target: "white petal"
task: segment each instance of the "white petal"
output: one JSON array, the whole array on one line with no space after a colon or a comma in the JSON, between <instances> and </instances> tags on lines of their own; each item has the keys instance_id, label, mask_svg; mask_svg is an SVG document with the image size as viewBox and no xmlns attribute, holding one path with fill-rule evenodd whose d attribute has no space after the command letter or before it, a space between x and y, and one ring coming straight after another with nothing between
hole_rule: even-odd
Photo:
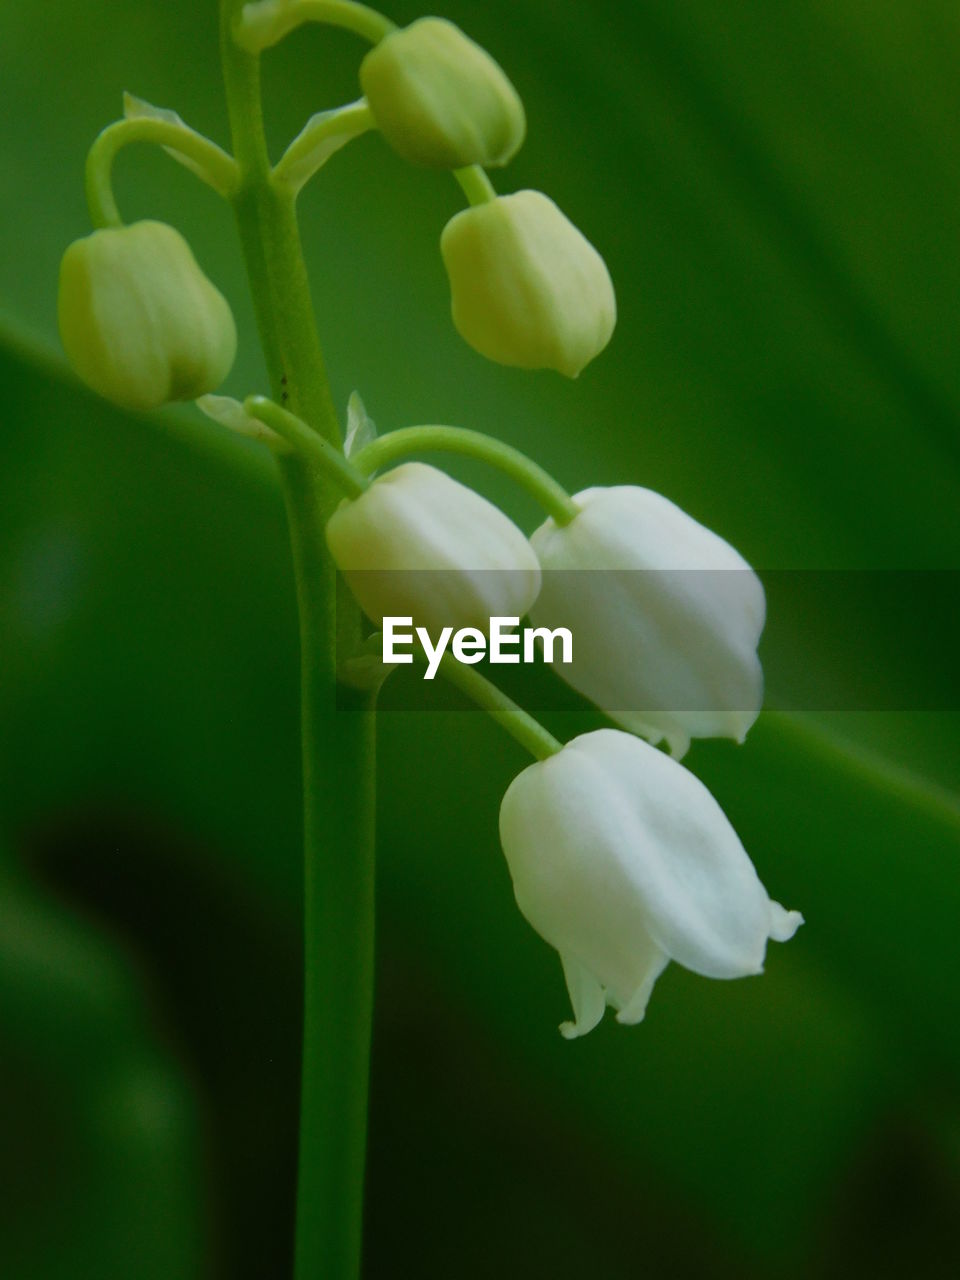
<instances>
[{"instance_id":1,"label":"white petal","mask_svg":"<svg viewBox=\"0 0 960 1280\"><path fill-rule=\"evenodd\" d=\"M769 939L779 942L789 941L804 922L804 917L800 912L783 908L779 903L771 900L770 904L771 914L771 920L769 928Z\"/></svg>"},{"instance_id":2,"label":"white petal","mask_svg":"<svg viewBox=\"0 0 960 1280\"><path fill-rule=\"evenodd\" d=\"M666 738L678 759L690 737L722 736L741 741L759 713L763 694L763 674L755 651L765 618L765 599L761 582L736 550L659 494L635 486L585 490L574 498L581 513L565 527L548 520L530 538L545 573L541 593L530 614L535 625L568 626L575 638L573 664L557 667L558 674L624 726L653 742Z\"/></svg>"},{"instance_id":3,"label":"white petal","mask_svg":"<svg viewBox=\"0 0 960 1280\"><path fill-rule=\"evenodd\" d=\"M409 616L435 634L445 626L488 628L490 616L522 617L541 586L539 565L528 541L518 527L493 504L436 468L419 463L405 463L379 477L360 497L343 503L327 523L326 536L332 555L364 610L376 622L386 615Z\"/></svg>"},{"instance_id":4,"label":"white petal","mask_svg":"<svg viewBox=\"0 0 960 1280\"><path fill-rule=\"evenodd\" d=\"M617 1008L636 1010L636 997L656 959L665 955L708 977L729 978L761 972L767 938L781 923L739 839L710 793L692 774L663 753L621 731L603 730L576 738L553 757L527 768L509 787L501 807L501 836L520 909L542 936L564 954L576 955L597 979Z\"/></svg>"},{"instance_id":5,"label":"white petal","mask_svg":"<svg viewBox=\"0 0 960 1280\"><path fill-rule=\"evenodd\" d=\"M623 1025L634 1025L642 1021L655 983L669 962L669 957L659 952L655 957L648 972L629 1000L617 1014L617 1022Z\"/></svg>"},{"instance_id":6,"label":"white petal","mask_svg":"<svg viewBox=\"0 0 960 1280\"><path fill-rule=\"evenodd\" d=\"M561 953L561 960L565 979L574 1015L574 1021L562 1022L559 1029L565 1039L573 1039L584 1035L596 1027L602 1019L607 1004L603 988L593 975L571 956Z\"/></svg>"},{"instance_id":7,"label":"white petal","mask_svg":"<svg viewBox=\"0 0 960 1280\"><path fill-rule=\"evenodd\" d=\"M636 739L606 729L577 739L567 746L593 768L601 795L606 778L606 804L596 818L605 844L619 858L622 872L643 906L648 932L661 949L687 968L710 977L736 977L761 971L771 917L768 897L736 833L710 793L694 775L661 752Z\"/></svg>"},{"instance_id":8,"label":"white petal","mask_svg":"<svg viewBox=\"0 0 960 1280\"><path fill-rule=\"evenodd\" d=\"M644 906L625 869L620 848L622 827L611 813L611 796L596 772L570 753L569 744L558 755L524 770L510 786L501 805L500 831L519 909L538 932L565 957L575 957L607 993L608 1000L617 1008L625 1008L656 966L662 967L664 949L656 945L648 933ZM633 743L627 734L617 735Z\"/></svg>"}]
</instances>

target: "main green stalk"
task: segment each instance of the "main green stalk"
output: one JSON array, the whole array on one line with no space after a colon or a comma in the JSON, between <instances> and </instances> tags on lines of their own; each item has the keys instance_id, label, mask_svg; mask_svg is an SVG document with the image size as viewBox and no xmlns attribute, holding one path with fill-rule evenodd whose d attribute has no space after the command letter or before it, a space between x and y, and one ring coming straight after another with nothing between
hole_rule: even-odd
<instances>
[{"instance_id":1,"label":"main green stalk","mask_svg":"<svg viewBox=\"0 0 960 1280\"><path fill-rule=\"evenodd\" d=\"M338 598L334 567L326 550L323 527L341 497L325 470L296 452L278 458L291 533L301 627L305 882L304 942L305 975L300 1134L296 1228L296 1280L355 1280L359 1276L373 981L374 905L374 716L372 695L337 684L337 632L348 639L360 628L355 605ZM273 393L331 444L340 445L339 427L324 369L292 195L272 180L263 126L258 56L239 49L230 30L243 0L221 0L221 35L223 70L239 177L234 204Z\"/></svg>"}]
</instances>

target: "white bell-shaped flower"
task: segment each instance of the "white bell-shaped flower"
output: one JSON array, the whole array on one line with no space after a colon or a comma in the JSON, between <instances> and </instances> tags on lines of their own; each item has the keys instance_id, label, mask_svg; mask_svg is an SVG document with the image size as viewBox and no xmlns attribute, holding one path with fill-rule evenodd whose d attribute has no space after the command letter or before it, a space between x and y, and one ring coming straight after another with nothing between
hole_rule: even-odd
<instances>
[{"instance_id":1,"label":"white bell-shaped flower","mask_svg":"<svg viewBox=\"0 0 960 1280\"><path fill-rule=\"evenodd\" d=\"M381 475L358 497L344 501L327 523L326 536L330 552L364 611L377 623L386 616L409 617L435 635L447 627L487 630L491 616L521 617L528 611L539 590L541 576L537 559L525 535L504 513L480 495L431 466L411 461Z\"/></svg>"},{"instance_id":2,"label":"white bell-shaped flower","mask_svg":"<svg viewBox=\"0 0 960 1280\"><path fill-rule=\"evenodd\" d=\"M703 976L729 979L762 972L767 940L787 941L802 922L802 916L771 901L740 841L715 799L695 776L669 756L625 732L607 729L577 737L552 756L528 767L509 785L500 810L500 834L520 910L538 933L560 953L575 1020L560 1027L567 1039L583 1035L599 1023L608 1004L617 1010L617 1021L631 1025L642 1020L654 982L671 959Z\"/></svg>"},{"instance_id":3,"label":"white bell-shaped flower","mask_svg":"<svg viewBox=\"0 0 960 1280\"><path fill-rule=\"evenodd\" d=\"M761 710L764 678L756 650L765 620L765 596L759 579L735 549L657 492L634 486L589 489L574 496L581 513L563 527L548 519L530 538L544 572L543 587L530 616L536 626L569 627L574 637L573 663L556 667L559 675L623 726L655 743L665 738L674 756L683 756L692 737L730 737L741 742Z\"/></svg>"}]
</instances>

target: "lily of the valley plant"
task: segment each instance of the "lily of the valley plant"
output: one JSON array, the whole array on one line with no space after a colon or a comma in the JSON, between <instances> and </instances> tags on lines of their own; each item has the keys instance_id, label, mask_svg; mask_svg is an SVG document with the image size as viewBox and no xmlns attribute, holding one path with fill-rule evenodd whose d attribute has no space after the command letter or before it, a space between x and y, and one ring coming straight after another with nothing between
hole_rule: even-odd
<instances>
[{"instance_id":1,"label":"lily of the valley plant","mask_svg":"<svg viewBox=\"0 0 960 1280\"><path fill-rule=\"evenodd\" d=\"M78 376L105 398L136 411L194 399L207 416L273 450L288 509L301 615L305 834L305 994L296 1276L348 1280L358 1275L372 998L374 702L385 674L370 633L383 616L403 615L429 628L488 628L491 616L530 616L536 625L570 627L576 656L559 674L619 724L562 744L478 672L445 656L441 669L536 757L508 788L499 816L502 842L522 914L559 954L574 1016L560 1028L568 1038L589 1032L610 1004L624 1024L641 1020L656 978L671 959L707 977L730 978L761 972L767 940L791 938L802 918L770 900L736 834L705 787L679 761L692 737L744 737L761 709L762 675L756 651L766 611L761 583L736 551L660 495L639 487L591 488L572 496L544 470L506 443L475 431L434 424L377 435L357 396L351 399L344 436L328 389L296 217L296 195L338 149L370 129L409 164L451 170L469 204L442 229L439 246L450 282L453 324L478 353L503 364L576 376L608 344L617 318L614 289L601 255L547 196L535 190L496 195L485 168L507 164L524 139L526 123L519 95L497 63L453 24L430 16L400 30L385 16L349 0L222 0L222 64L233 138L229 152L190 128L173 112L127 97L123 117L99 135L88 156L87 193L95 231L68 247L62 263L58 309L63 343ZM132 141L158 144L221 194L235 211L273 393L236 401L216 394L235 358L236 336L231 310L175 228L149 220L124 226L110 186L113 158ZM348 28L372 46L359 64L359 100L313 116L279 159L268 156L259 90L263 52L308 21ZM413 456L444 451L470 455L503 470L541 504L546 520L529 538L490 501Z\"/></svg>"}]
</instances>

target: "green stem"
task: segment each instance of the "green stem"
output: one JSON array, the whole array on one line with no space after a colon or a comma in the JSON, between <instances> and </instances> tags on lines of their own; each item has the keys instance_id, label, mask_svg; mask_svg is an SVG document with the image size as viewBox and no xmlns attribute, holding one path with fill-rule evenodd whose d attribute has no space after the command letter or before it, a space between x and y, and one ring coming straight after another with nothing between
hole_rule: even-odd
<instances>
[{"instance_id":1,"label":"green stem","mask_svg":"<svg viewBox=\"0 0 960 1280\"><path fill-rule=\"evenodd\" d=\"M137 142L153 143L174 151L188 160L193 171L218 192L228 198L234 194L238 179L238 169L234 159L209 139L184 125L161 119L138 117L115 122L101 131L89 150L86 165L86 196L94 228L123 226L123 222L112 190L112 167L116 154L127 145Z\"/></svg>"},{"instance_id":2,"label":"green stem","mask_svg":"<svg viewBox=\"0 0 960 1280\"><path fill-rule=\"evenodd\" d=\"M485 170L480 165L471 165L453 171L453 175L466 196L470 205L475 206L490 202L496 198L496 191Z\"/></svg>"},{"instance_id":3,"label":"green stem","mask_svg":"<svg viewBox=\"0 0 960 1280\"><path fill-rule=\"evenodd\" d=\"M363 1195L374 980L375 876L375 692L337 683L329 664L331 595L321 563L326 557L323 531L329 512L317 498L318 488L305 470L287 475L285 487L293 548L301 626L301 721L304 799L304 1000L295 1248L295 1280L359 1280L362 1246Z\"/></svg>"},{"instance_id":4,"label":"green stem","mask_svg":"<svg viewBox=\"0 0 960 1280\"><path fill-rule=\"evenodd\" d=\"M456 687L488 714L539 761L559 752L563 744L552 735L534 718L471 666L465 665L449 654L444 654L438 667L445 679Z\"/></svg>"},{"instance_id":5,"label":"green stem","mask_svg":"<svg viewBox=\"0 0 960 1280\"><path fill-rule=\"evenodd\" d=\"M294 3L279 4L276 0L262 0L258 3L237 6L242 11L234 26L234 39L248 52L257 53L277 43L294 30L305 23L316 22L345 29L374 44L396 28L396 24L374 9L351 0L298 0Z\"/></svg>"},{"instance_id":6,"label":"green stem","mask_svg":"<svg viewBox=\"0 0 960 1280\"><path fill-rule=\"evenodd\" d=\"M501 470L517 482L562 526L568 523L580 512L570 495L545 471L515 448L482 433L449 426L427 425L395 430L373 441L348 460L341 452L328 444L295 415L263 396L249 396L242 407L247 414L268 426L307 458L315 462L345 494L351 497L359 496L371 483L368 477L382 466L410 454L433 451L447 451L480 459Z\"/></svg>"},{"instance_id":7,"label":"green stem","mask_svg":"<svg viewBox=\"0 0 960 1280\"><path fill-rule=\"evenodd\" d=\"M340 445L340 430L327 379L304 261L293 193L273 181L264 130L260 92L260 59L244 52L232 41L230 16L241 0L222 0L224 15L222 38L224 75L240 181L233 201L249 273L260 334L276 400L285 397L292 410L331 443Z\"/></svg>"},{"instance_id":8,"label":"green stem","mask_svg":"<svg viewBox=\"0 0 960 1280\"><path fill-rule=\"evenodd\" d=\"M569 524L579 514L579 509L567 491L542 468L517 449L481 432L444 425L422 425L392 431L374 440L350 458L351 464L357 471L368 475L396 459L416 453L434 451L452 452L479 459L501 470L528 492L559 525Z\"/></svg>"},{"instance_id":9,"label":"green stem","mask_svg":"<svg viewBox=\"0 0 960 1280\"><path fill-rule=\"evenodd\" d=\"M292 453L278 457L290 527L300 616L305 880L305 985L295 1273L298 1280L356 1280L359 1275L373 979L374 902L373 898L374 718L372 695L336 685L337 638L351 644L361 628L356 605L337 596L335 571L325 546L323 527L340 499L339 487L315 457ZM273 182L263 127L258 58L240 49L232 33L243 0L221 0L221 41L224 78L240 179L234 204L273 392L331 446L339 446L340 436L317 333L292 194Z\"/></svg>"},{"instance_id":10,"label":"green stem","mask_svg":"<svg viewBox=\"0 0 960 1280\"><path fill-rule=\"evenodd\" d=\"M343 493L351 497L359 496L369 485L370 481L351 464L340 451L317 434L300 418L263 396L250 396L244 401L243 409L248 416L264 423L301 453L305 459L317 465L338 487Z\"/></svg>"},{"instance_id":11,"label":"green stem","mask_svg":"<svg viewBox=\"0 0 960 1280\"><path fill-rule=\"evenodd\" d=\"M298 193L330 157L349 142L377 126L365 98L333 110L319 113L311 118L301 132L290 144L274 168L274 180Z\"/></svg>"}]
</instances>

